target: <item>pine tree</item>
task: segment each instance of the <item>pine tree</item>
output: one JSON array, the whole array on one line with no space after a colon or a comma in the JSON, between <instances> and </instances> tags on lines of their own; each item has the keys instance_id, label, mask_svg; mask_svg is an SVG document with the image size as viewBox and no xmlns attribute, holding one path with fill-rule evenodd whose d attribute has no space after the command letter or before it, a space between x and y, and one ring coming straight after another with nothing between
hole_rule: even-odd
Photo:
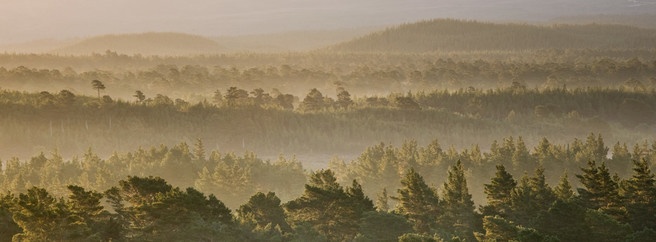
<instances>
[{"instance_id":1,"label":"pine tree","mask_svg":"<svg viewBox=\"0 0 656 242\"><path fill-rule=\"evenodd\" d=\"M134 97L136 98L136 102L142 104L146 98L146 97L142 91L138 90L137 90L133 96Z\"/></svg>"},{"instance_id":2,"label":"pine tree","mask_svg":"<svg viewBox=\"0 0 656 242\"><path fill-rule=\"evenodd\" d=\"M462 163L458 160L455 165L450 168L447 180L444 184L443 193L444 213L439 218L441 225L451 231L454 231L455 235L461 238L473 239L473 232L478 227L478 222L477 215L474 210L474 203L471 194L469 193Z\"/></svg>"},{"instance_id":3,"label":"pine tree","mask_svg":"<svg viewBox=\"0 0 656 242\"><path fill-rule=\"evenodd\" d=\"M310 184L305 184L305 191L302 196L285 204L285 209L289 212L296 223L306 222L310 224L318 231L330 240L349 240L353 238L357 232L359 220L364 212L369 211L373 211L373 202L365 196L360 185L354 181L352 187L345 189L337 183L334 174L331 170L321 170L313 173L310 177Z\"/></svg>"},{"instance_id":4,"label":"pine tree","mask_svg":"<svg viewBox=\"0 0 656 242\"><path fill-rule=\"evenodd\" d=\"M324 102L324 98L321 92L319 91L315 88L313 88L307 95L302 102L301 105L302 110L307 111L313 112L314 111L319 111L323 109L325 104Z\"/></svg>"},{"instance_id":5,"label":"pine tree","mask_svg":"<svg viewBox=\"0 0 656 242\"><path fill-rule=\"evenodd\" d=\"M71 212L62 200L58 200L51 196L45 189L34 187L29 189L26 194L20 194L16 202L13 217L14 221L20 226L22 232L15 235L12 240L21 241L63 241L81 239L83 235L88 228L82 219Z\"/></svg>"},{"instance_id":6,"label":"pine tree","mask_svg":"<svg viewBox=\"0 0 656 242\"><path fill-rule=\"evenodd\" d=\"M517 183L513 178L511 174L507 172L502 164L496 165L496 169L497 169L495 177L492 178L490 184L485 184L484 189L487 196L487 206L483 208L485 215L500 215L501 217L505 217L509 211L511 202L511 194L512 190L516 187Z\"/></svg>"},{"instance_id":7,"label":"pine tree","mask_svg":"<svg viewBox=\"0 0 656 242\"><path fill-rule=\"evenodd\" d=\"M554 192L557 198L563 200L568 201L574 197L574 193L568 179L568 175L566 171L561 178L560 182L556 188L555 187Z\"/></svg>"},{"instance_id":8,"label":"pine tree","mask_svg":"<svg viewBox=\"0 0 656 242\"><path fill-rule=\"evenodd\" d=\"M516 188L512 190L511 197L511 208L508 216L511 220L520 225L525 226L530 226L532 223L532 221L538 213L538 206L535 199L533 190L530 184L530 179L526 173L520 179L518 184Z\"/></svg>"},{"instance_id":9,"label":"pine tree","mask_svg":"<svg viewBox=\"0 0 656 242\"><path fill-rule=\"evenodd\" d=\"M398 213L407 217L409 221L413 223L414 230L419 233L427 233L434 226L437 219L441 212L438 197L434 189L430 188L424 181L423 177L411 168L401 181L402 187L397 190L398 196L394 199L398 201Z\"/></svg>"},{"instance_id":10,"label":"pine tree","mask_svg":"<svg viewBox=\"0 0 656 242\"><path fill-rule=\"evenodd\" d=\"M349 92L342 88L338 88L337 100L336 103L339 108L346 110L352 105L353 105L353 101Z\"/></svg>"},{"instance_id":11,"label":"pine tree","mask_svg":"<svg viewBox=\"0 0 656 242\"><path fill-rule=\"evenodd\" d=\"M646 159L639 160L634 160L633 175L627 182L627 185L625 189L625 206L629 215L629 221L635 230L645 228L656 229L656 182Z\"/></svg>"},{"instance_id":12,"label":"pine tree","mask_svg":"<svg viewBox=\"0 0 656 242\"><path fill-rule=\"evenodd\" d=\"M552 189L548 185L545 180L544 171L544 167L540 166L535 169L535 175L530 178L530 185L532 189L533 197L536 201L537 209L540 211L546 211L552 204L555 201L556 197Z\"/></svg>"},{"instance_id":13,"label":"pine tree","mask_svg":"<svg viewBox=\"0 0 656 242\"><path fill-rule=\"evenodd\" d=\"M281 201L273 192L269 192L266 194L259 192L250 198L246 204L241 205L237 211L239 217L242 221L255 223L254 224L262 229L268 225L274 227L278 226L283 232L290 232L291 228L286 221L286 215L281 205Z\"/></svg>"},{"instance_id":14,"label":"pine tree","mask_svg":"<svg viewBox=\"0 0 656 242\"><path fill-rule=\"evenodd\" d=\"M106 89L105 85L100 81L98 80L94 80L91 82L93 89L96 89L98 93L98 98L100 101L100 91Z\"/></svg>"},{"instance_id":15,"label":"pine tree","mask_svg":"<svg viewBox=\"0 0 656 242\"><path fill-rule=\"evenodd\" d=\"M585 207L592 209L600 209L618 219L620 219L624 216L624 212L620 206L621 201L619 191L618 181L612 177L604 163L599 166L592 160L589 160L587 168L581 168L582 174L576 174L584 188L578 188L579 197Z\"/></svg>"}]
</instances>

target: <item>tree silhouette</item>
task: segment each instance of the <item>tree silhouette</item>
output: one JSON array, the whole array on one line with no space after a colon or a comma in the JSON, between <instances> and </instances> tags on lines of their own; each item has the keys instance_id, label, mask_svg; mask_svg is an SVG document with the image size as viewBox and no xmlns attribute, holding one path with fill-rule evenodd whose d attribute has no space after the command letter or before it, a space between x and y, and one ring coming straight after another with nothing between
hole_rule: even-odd
<instances>
[{"instance_id":1,"label":"tree silhouette","mask_svg":"<svg viewBox=\"0 0 656 242\"><path fill-rule=\"evenodd\" d=\"M137 99L137 102L142 103L145 99L146 98L142 91L138 90L137 90L133 96L134 97Z\"/></svg>"},{"instance_id":2,"label":"tree silhouette","mask_svg":"<svg viewBox=\"0 0 656 242\"><path fill-rule=\"evenodd\" d=\"M104 84L100 81L98 80L94 80L91 82L93 89L96 89L98 93L98 97L100 100L100 91L105 89L106 88Z\"/></svg>"}]
</instances>

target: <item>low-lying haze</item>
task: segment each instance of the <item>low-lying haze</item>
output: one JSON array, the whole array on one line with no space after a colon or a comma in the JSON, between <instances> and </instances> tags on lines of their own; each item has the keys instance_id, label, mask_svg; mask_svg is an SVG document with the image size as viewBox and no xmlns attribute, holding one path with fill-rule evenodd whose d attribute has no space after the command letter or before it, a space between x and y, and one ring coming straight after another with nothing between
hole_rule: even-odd
<instances>
[{"instance_id":1,"label":"low-lying haze","mask_svg":"<svg viewBox=\"0 0 656 242\"><path fill-rule=\"evenodd\" d=\"M336 29L369 26L393 25L401 23L433 18L451 18L499 21L513 20L528 21L543 21L560 16L592 14L618 14L651 13L656 12L656 1L652 0L631 1L619 0L544 1L530 0L515 0L493 1L471 0L460 1L446 0L408 0L404 1L382 0L370 0L350 1L346 0L326 1L307 0L253 1L223 0L219 1L197 0L186 1L154 0L129 1L125 0L99 0L95 1L71 0L35 1L3 0L0 10L0 44L15 43L47 38L61 39L86 37L111 33L166 32L180 32L210 36L272 33L296 30L321 29Z\"/></svg>"}]
</instances>

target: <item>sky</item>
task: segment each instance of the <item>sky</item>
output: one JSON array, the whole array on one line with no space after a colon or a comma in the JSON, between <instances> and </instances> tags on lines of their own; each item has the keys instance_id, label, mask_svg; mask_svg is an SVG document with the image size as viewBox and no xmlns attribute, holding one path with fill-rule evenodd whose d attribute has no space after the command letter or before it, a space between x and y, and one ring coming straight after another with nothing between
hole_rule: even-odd
<instances>
[{"instance_id":1,"label":"sky","mask_svg":"<svg viewBox=\"0 0 656 242\"><path fill-rule=\"evenodd\" d=\"M451 0L256 0L71 0L0 0L0 43L16 43L41 39L54 39L81 38L105 34L151 32L180 32L210 36L272 33L296 30L336 29L369 26L387 26L427 19L444 18L473 19L491 21L544 21L554 17L583 14L648 13L656 13L656 0Z\"/></svg>"}]
</instances>

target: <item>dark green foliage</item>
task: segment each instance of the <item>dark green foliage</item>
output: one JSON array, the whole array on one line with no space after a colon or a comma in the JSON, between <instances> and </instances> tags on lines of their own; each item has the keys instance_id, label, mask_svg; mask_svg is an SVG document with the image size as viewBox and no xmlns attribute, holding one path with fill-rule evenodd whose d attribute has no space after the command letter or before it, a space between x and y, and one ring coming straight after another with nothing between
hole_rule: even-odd
<instances>
[{"instance_id":1,"label":"dark green foliage","mask_svg":"<svg viewBox=\"0 0 656 242\"><path fill-rule=\"evenodd\" d=\"M653 230L648 228L644 228L644 229L631 234L626 237L626 241L629 242L651 242L656 236L656 231Z\"/></svg>"},{"instance_id":2,"label":"dark green foliage","mask_svg":"<svg viewBox=\"0 0 656 242\"><path fill-rule=\"evenodd\" d=\"M284 209L282 208L280 199L273 192L269 192L266 194L259 192L250 198L246 204L241 205L237 211L238 216L242 221L242 223L252 223L258 228L264 228L268 226L273 227L277 227L284 232L290 232L291 228L286 221L286 215Z\"/></svg>"},{"instance_id":3,"label":"dark green foliage","mask_svg":"<svg viewBox=\"0 0 656 242\"><path fill-rule=\"evenodd\" d=\"M393 199L398 203L394 212L374 211L374 204L365 194L365 188L354 179L349 187L340 186L336 175L330 170L322 170L312 173L302 196L283 204L273 192L257 193L237 210L238 219L234 219L229 208L213 195L206 196L194 188L181 189L171 185L162 178L130 176L102 194L76 185L67 185L68 199L57 199L44 189L32 188L16 197L7 194L0 205L0 222L7 225L1 236L18 240L67 240L90 241L159 240L284 241L339 241L343 240L366 241L394 241L398 236L402 240L419 241L444 239L454 241L477 239L483 241L579 241L583 240L602 241L640 241L650 237L650 198L654 180L646 160L634 162L634 175L631 179L609 178L609 170L603 165L597 166L592 162L578 175L585 187L579 191L605 192L600 184L610 180L619 185L605 187L618 190L619 203L609 203L593 209L585 207L608 198L589 194L585 197L574 195L565 174L559 186L553 189L547 185L544 168L538 166L533 177L524 176L517 185L503 165L497 165L497 174L485 188L491 203L481 211L496 215L483 217L474 211L474 203L465 177L468 172L459 157L469 157L473 167L490 162L481 157L476 163L469 152L441 151L434 143L427 148L418 148L414 141L406 141L399 149L385 149L383 144L365 154L375 160L384 157L404 160L394 162L399 167L432 166L429 156L447 160L457 159L448 171L441 201L436 193L412 167L400 181L400 188ZM76 168L89 173L105 162L89 150L83 157L84 163L67 163L55 152L50 159L42 153L24 164L17 159L10 159L4 165L3 178L12 180L9 187L19 187L15 177L32 177L35 170L48 178L56 167ZM203 161L208 165L215 165L219 162L235 162L239 158L232 155L223 157L214 152L205 158L199 159L183 146L171 148L178 149L192 160ZM153 149L151 156L166 160L171 150L163 146L161 150ZM91 182L88 176L80 176L81 181L98 183L102 176ZM120 158L116 155L110 158L110 162L120 162ZM204 150L201 142L195 146L197 151ZM106 210L100 201L104 197L108 205ZM61 184L49 186L56 191ZM254 159L254 155L247 155L244 159ZM235 169L244 166L231 163ZM506 199L510 206L501 206ZM140 156L129 154L131 160Z\"/></svg>"},{"instance_id":4,"label":"dark green foliage","mask_svg":"<svg viewBox=\"0 0 656 242\"><path fill-rule=\"evenodd\" d=\"M398 236L398 241L401 242L436 242L438 241L435 237L423 234L411 233L406 233L399 237Z\"/></svg>"},{"instance_id":5,"label":"dark green foliage","mask_svg":"<svg viewBox=\"0 0 656 242\"><path fill-rule=\"evenodd\" d=\"M16 240L21 241L25 240L36 241L57 241L81 239L85 238L89 229L81 217L77 216L71 212L63 201L52 197L45 189L34 187L28 190L26 194L20 194L13 209L13 219L23 231L14 235L12 240Z\"/></svg>"},{"instance_id":6,"label":"dark green foliage","mask_svg":"<svg viewBox=\"0 0 656 242\"><path fill-rule=\"evenodd\" d=\"M323 242L328 241L327 237L316 230L310 223L304 222L294 224L293 228L295 232L291 237L290 241L295 242L315 241L319 242Z\"/></svg>"},{"instance_id":7,"label":"dark green foliage","mask_svg":"<svg viewBox=\"0 0 656 242\"><path fill-rule=\"evenodd\" d=\"M226 232L227 227L232 223L232 215L229 209L213 195L207 197L202 193L192 188L188 188L184 191L174 188L161 178L152 178L129 177L119 182L119 188L114 188L106 192L116 214L116 223L123 224L126 233L119 233L129 238L140 240L157 240L168 239L177 240L185 238L207 239L212 238Z\"/></svg>"},{"instance_id":8,"label":"dark green foliage","mask_svg":"<svg viewBox=\"0 0 656 242\"><path fill-rule=\"evenodd\" d=\"M393 213L374 211L364 213L360 221L358 235L355 239L357 241L397 241L399 236L413 231L411 223L404 217Z\"/></svg>"},{"instance_id":9,"label":"dark green foliage","mask_svg":"<svg viewBox=\"0 0 656 242\"><path fill-rule=\"evenodd\" d=\"M557 200L546 213L541 213L537 219L536 228L543 233L554 236L563 241L585 241L590 239L591 230L586 224L586 209L571 201Z\"/></svg>"},{"instance_id":10,"label":"dark green foliage","mask_svg":"<svg viewBox=\"0 0 656 242\"><path fill-rule=\"evenodd\" d=\"M613 178L604 163L597 167L595 161L589 160L587 168L581 168L582 174L576 175L585 188L578 188L579 198L581 202L586 208L595 209L601 209L607 213L612 215L618 219L622 219L626 213L625 208L621 207L621 198L619 192L618 178Z\"/></svg>"},{"instance_id":11,"label":"dark green foliage","mask_svg":"<svg viewBox=\"0 0 656 242\"><path fill-rule=\"evenodd\" d=\"M473 232L480 228L478 215L474 210L474 203L468 189L465 175L465 171L461 161L459 160L449 169L447 181L444 184L442 199L443 203L443 210L438 219L441 226L460 238L468 240L474 240Z\"/></svg>"},{"instance_id":12,"label":"dark green foliage","mask_svg":"<svg viewBox=\"0 0 656 242\"><path fill-rule=\"evenodd\" d=\"M12 213L11 209L13 208L15 200L14 196L12 194L8 194L0 197L0 229L0 241L11 241L14 234L22 233L22 230L14 221L12 217Z\"/></svg>"},{"instance_id":13,"label":"dark green foliage","mask_svg":"<svg viewBox=\"0 0 656 242\"><path fill-rule=\"evenodd\" d=\"M587 227L588 225L591 233L587 238L593 241L606 241L610 242L615 241L621 241L625 236L629 235L632 231L630 225L619 222L609 215L604 213L597 210L587 210L585 218Z\"/></svg>"},{"instance_id":14,"label":"dark green foliage","mask_svg":"<svg viewBox=\"0 0 656 242\"><path fill-rule=\"evenodd\" d=\"M511 193L515 188L517 184L512 175L506 172L504 165L499 164L495 166L497 170L495 176L491 179L491 183L484 185L485 192L487 196L487 206L483 208L484 212L490 211L484 215L499 215L504 218L509 212L510 207L511 203Z\"/></svg>"},{"instance_id":15,"label":"dark green foliage","mask_svg":"<svg viewBox=\"0 0 656 242\"><path fill-rule=\"evenodd\" d=\"M561 178L561 179L557 187L554 188L554 195L555 193L557 199L565 200L566 201L571 199L574 197L574 193L570 184L569 181L568 176L566 171Z\"/></svg>"},{"instance_id":16,"label":"dark green foliage","mask_svg":"<svg viewBox=\"0 0 656 242\"><path fill-rule=\"evenodd\" d=\"M499 216L485 216L483 220L483 227L485 231L485 234L478 233L476 238L480 241L509 241L517 238L518 229L516 225L509 221Z\"/></svg>"},{"instance_id":17,"label":"dark green foliage","mask_svg":"<svg viewBox=\"0 0 656 242\"><path fill-rule=\"evenodd\" d=\"M295 222L306 222L310 224L318 231L332 241L337 240L346 240L354 238L358 230L358 223L364 212L370 211L374 211L373 202L364 195L359 184L353 180L353 186L345 189L337 183L334 174L331 170L321 170L313 173L310 177L310 183L305 185L305 191L302 196L285 204L285 208Z\"/></svg>"},{"instance_id":18,"label":"dark green foliage","mask_svg":"<svg viewBox=\"0 0 656 242\"><path fill-rule=\"evenodd\" d=\"M638 229L643 228L656 229L656 183L654 178L654 174L650 170L648 162L644 159L640 160L634 160L633 175L626 183L624 194L625 206L630 219L629 222L634 228Z\"/></svg>"},{"instance_id":19,"label":"dark green foliage","mask_svg":"<svg viewBox=\"0 0 656 242\"><path fill-rule=\"evenodd\" d=\"M443 212L443 210L439 202L435 189L429 187L424 181L422 176L417 173L414 169L410 169L401 181L402 188L397 189L398 197L394 199L398 201L398 213L407 217L409 221L413 223L413 227L416 232L423 233L427 233L436 225L437 219Z\"/></svg>"}]
</instances>

